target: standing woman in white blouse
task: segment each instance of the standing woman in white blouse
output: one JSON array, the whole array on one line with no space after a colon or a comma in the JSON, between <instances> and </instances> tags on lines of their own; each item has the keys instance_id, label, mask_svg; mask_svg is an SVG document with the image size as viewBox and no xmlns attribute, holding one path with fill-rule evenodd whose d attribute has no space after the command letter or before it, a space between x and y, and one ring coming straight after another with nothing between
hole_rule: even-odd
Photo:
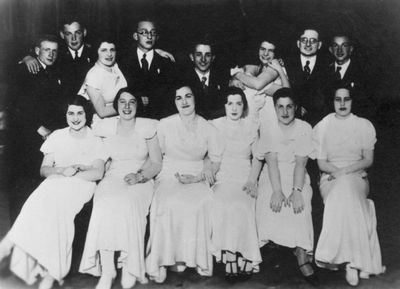
<instances>
[{"instance_id":1,"label":"standing woman in white blouse","mask_svg":"<svg viewBox=\"0 0 400 289\"><path fill-rule=\"evenodd\" d=\"M94 108L95 112L93 119L93 123L92 127L94 128L100 119L117 115L117 111L113 108L113 101L118 91L122 88L127 87L127 82L116 62L116 55L117 57L115 41L105 38L98 41L97 48L98 59L93 67L88 72L84 82L78 94L79 94L90 100Z\"/></svg>"}]
</instances>

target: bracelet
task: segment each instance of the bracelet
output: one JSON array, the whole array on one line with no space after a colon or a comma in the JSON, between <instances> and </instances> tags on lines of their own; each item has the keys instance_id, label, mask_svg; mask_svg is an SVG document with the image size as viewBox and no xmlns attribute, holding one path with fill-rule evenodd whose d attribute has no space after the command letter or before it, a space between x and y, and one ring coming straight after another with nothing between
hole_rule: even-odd
<instances>
[{"instance_id":1,"label":"bracelet","mask_svg":"<svg viewBox=\"0 0 400 289\"><path fill-rule=\"evenodd\" d=\"M294 187L291 189L299 192L302 192L302 189L298 187Z\"/></svg>"}]
</instances>

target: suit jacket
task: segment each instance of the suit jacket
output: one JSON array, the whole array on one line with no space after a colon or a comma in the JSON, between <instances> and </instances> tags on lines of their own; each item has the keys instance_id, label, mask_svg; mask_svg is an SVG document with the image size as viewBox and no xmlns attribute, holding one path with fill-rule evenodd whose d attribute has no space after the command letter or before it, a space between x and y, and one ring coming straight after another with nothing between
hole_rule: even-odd
<instances>
[{"instance_id":1,"label":"suit jacket","mask_svg":"<svg viewBox=\"0 0 400 289\"><path fill-rule=\"evenodd\" d=\"M69 50L67 46L61 46L60 49L56 65L60 67L60 77L62 82L63 88L63 93L68 97L70 97L77 94L83 83L85 79L86 75L89 70L94 64L97 58L97 56L93 54L91 47L86 44L84 44L82 53L79 59L74 59Z\"/></svg>"},{"instance_id":2,"label":"suit jacket","mask_svg":"<svg viewBox=\"0 0 400 289\"><path fill-rule=\"evenodd\" d=\"M185 80L190 86L195 96L196 110L197 113L202 116L206 119L212 119L217 118L224 115L224 107L225 101L222 97L222 92L227 88L229 81L230 76L228 71L217 71L216 68L211 68L207 87L203 89L202 83L193 67L190 68L180 74L185 78Z\"/></svg>"},{"instance_id":3,"label":"suit jacket","mask_svg":"<svg viewBox=\"0 0 400 289\"><path fill-rule=\"evenodd\" d=\"M154 56L149 68L148 74L144 74L140 65L136 47L132 47L122 61L119 62L120 68L127 81L128 87L132 89L137 96L147 96L149 99L149 105L143 109L142 116L157 119L173 114L176 110L174 109L173 92L173 86L175 82L176 74L174 64L168 59L162 57L154 51Z\"/></svg>"},{"instance_id":4,"label":"suit jacket","mask_svg":"<svg viewBox=\"0 0 400 289\"><path fill-rule=\"evenodd\" d=\"M59 74L55 67L48 67L46 70L42 68L37 74L33 74L29 73L24 64L20 64L15 74L12 94L7 108L9 117L10 136L9 143L15 163L18 167L19 173L31 176L38 176L42 158L40 147L43 142L42 137L37 133L38 127L43 126L52 131L66 126L65 113L66 102L62 96L61 83Z\"/></svg>"},{"instance_id":5,"label":"suit jacket","mask_svg":"<svg viewBox=\"0 0 400 289\"><path fill-rule=\"evenodd\" d=\"M317 57L315 65L309 77L305 77L299 54L297 57L290 58L285 61L285 66L291 86L299 101L299 105L305 108L307 112L302 118L307 121L312 125L314 125L326 115L329 107L326 97L324 93L326 85L327 71L326 73L327 62L322 57L318 56Z\"/></svg>"}]
</instances>

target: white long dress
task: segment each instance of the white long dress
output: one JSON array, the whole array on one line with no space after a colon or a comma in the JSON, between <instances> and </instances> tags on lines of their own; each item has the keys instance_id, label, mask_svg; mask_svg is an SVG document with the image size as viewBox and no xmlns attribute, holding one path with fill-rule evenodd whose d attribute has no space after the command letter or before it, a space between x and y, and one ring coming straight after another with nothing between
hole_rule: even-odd
<instances>
[{"instance_id":1,"label":"white long dress","mask_svg":"<svg viewBox=\"0 0 400 289\"><path fill-rule=\"evenodd\" d=\"M307 173L305 174L304 185L302 191L305 207L301 213L295 214L292 207L285 207L284 205L279 213L274 213L270 207L270 200L273 192L268 172L268 167L266 164L261 173L258 190L258 196L256 204L256 217L260 246L262 246L270 241L283 246L291 248L299 247L306 250L310 255L313 250L313 228L311 212L311 206L312 190L309 177ZM256 156L260 158L268 152L276 152L278 157L278 168L279 168L282 191L285 197L289 197L292 192L295 161L296 156L306 157L312 152L312 130L310 125L304 121L295 119L290 131L285 133L281 129L274 136L274 140L269 140L266 144L261 137L257 150Z\"/></svg>"},{"instance_id":2,"label":"white long dress","mask_svg":"<svg viewBox=\"0 0 400 289\"><path fill-rule=\"evenodd\" d=\"M224 151L219 172L217 174L217 182L213 188L214 192L211 210L212 240L212 251L217 260L225 263L224 256L220 254L223 249L234 253L239 252L242 256L241 260L245 259L252 262L254 270L258 272L258 264L262 261L258 243L258 239L255 220L255 199L242 190L243 185L246 183L251 169L251 162L252 148L257 138L258 134L257 130L258 124L242 119L237 123L229 122L226 117L222 117L211 121L217 129L224 142Z\"/></svg>"},{"instance_id":3,"label":"white long dress","mask_svg":"<svg viewBox=\"0 0 400 289\"><path fill-rule=\"evenodd\" d=\"M221 161L222 147L218 141L216 128L201 117L197 115L197 125L195 131L188 131L179 115L175 114L160 121L157 132L163 154L163 165L162 170L157 179L154 198L151 206L150 221L150 238L148 243L146 259L146 269L151 278L160 277L160 266L172 266L177 262L183 262L186 266L196 268L200 274L211 276L212 272L212 257L210 246L209 204L212 199L212 191L205 182L201 182L190 184L182 184L175 178L174 173L198 175L203 169L203 160L207 154L211 161L216 162Z\"/></svg>"},{"instance_id":4,"label":"white long dress","mask_svg":"<svg viewBox=\"0 0 400 289\"><path fill-rule=\"evenodd\" d=\"M43 275L45 270L60 283L70 270L72 251L72 243L74 236L74 217L92 197L96 186L95 182L86 181L77 177L66 177L59 175L52 175L44 180L26 201L19 215L7 236L15 245L12 252L10 268L13 272L27 283L32 285L36 280L38 275ZM106 160L106 158L101 140L93 135L92 131L88 127L86 137L82 139L76 139L70 136L68 127L53 132L40 148L43 153L53 155L55 160L55 166L63 167L78 164L90 165L96 159Z\"/></svg>"},{"instance_id":5,"label":"white long dress","mask_svg":"<svg viewBox=\"0 0 400 289\"><path fill-rule=\"evenodd\" d=\"M93 67L89 70L81 87L78 93L90 101L90 98L87 92L87 86L92 87L99 91L102 96L106 106L112 106L115 97L118 91L122 88L127 87L127 82L124 76L119 68L117 63L111 68L111 72L102 67L96 62ZM102 120L97 114L93 114L93 119L92 128L95 129L97 124Z\"/></svg>"},{"instance_id":6,"label":"white long dress","mask_svg":"<svg viewBox=\"0 0 400 289\"><path fill-rule=\"evenodd\" d=\"M366 172L362 171L345 175L333 180L328 180L329 175L323 173L320 183L320 190L325 205L322 230L317 245L315 258L318 265L324 267L327 263L334 264L350 263L350 266L368 274L378 274L383 273L385 269L381 262L381 253L376 228L377 223L374 204L372 200L368 199L369 185ZM314 151L313 156L318 159L326 160L339 168L351 165L362 159L362 150L373 150L376 139L376 134L373 125L366 119L358 117L352 114L346 119L338 119L333 112L327 116L314 127L313 133Z\"/></svg>"},{"instance_id":7,"label":"white long dress","mask_svg":"<svg viewBox=\"0 0 400 289\"><path fill-rule=\"evenodd\" d=\"M137 118L134 131L130 136L117 136L117 128L118 118L104 119L97 127L95 133L103 138L106 151L111 159L111 163L104 178L99 184L95 192L92 212L83 255L80 267L80 272L100 276L101 272L99 250L121 251L118 260L118 267L123 267L140 282L145 281L144 242L146 227L146 220L153 195L153 182L151 181L141 184L129 185L125 183L124 178L127 174L138 171L149 156L146 141L155 136L158 121L144 118Z\"/></svg>"}]
</instances>

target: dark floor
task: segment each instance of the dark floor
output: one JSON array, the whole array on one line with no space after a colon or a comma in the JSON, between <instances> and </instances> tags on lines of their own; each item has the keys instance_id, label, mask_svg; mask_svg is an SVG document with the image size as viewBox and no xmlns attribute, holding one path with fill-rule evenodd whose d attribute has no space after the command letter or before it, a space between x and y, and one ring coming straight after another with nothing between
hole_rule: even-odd
<instances>
[{"instance_id":1,"label":"dark floor","mask_svg":"<svg viewBox=\"0 0 400 289\"><path fill-rule=\"evenodd\" d=\"M376 147L374 168L370 171L371 192L370 197L375 201L378 223L378 230L384 263L387 267L387 273L376 277L372 277L368 280L361 280L359 288L400 288L400 215L399 211L400 205L400 135L399 131L400 123L400 113L396 110L395 118L389 122L376 124L378 140ZM216 265L213 277L209 278L199 276L192 270L182 273L169 273L166 282L161 285L151 282L147 285L138 285L134 288L169 288L236 288L313 288L301 278L296 266L296 262L292 253L286 249L279 252L281 267L277 272L271 265L273 251L267 248L262 249L263 261L261 265L261 272L255 275L249 280L243 283L229 284L224 280L224 272L220 265ZM319 270L320 282L320 288L350 288L345 281L343 270L336 272L329 272L325 270ZM8 271L6 262L0 265L0 289L29 288L36 288L37 285L27 286ZM94 288L97 280L91 276L73 273L66 279L64 285L60 288L77 288L81 289ZM9 227L8 204L5 190L0 190L0 237L4 236ZM320 231L323 207L319 195L315 193L313 203L313 214L316 237ZM117 281L113 287L113 289L122 288Z\"/></svg>"}]
</instances>

